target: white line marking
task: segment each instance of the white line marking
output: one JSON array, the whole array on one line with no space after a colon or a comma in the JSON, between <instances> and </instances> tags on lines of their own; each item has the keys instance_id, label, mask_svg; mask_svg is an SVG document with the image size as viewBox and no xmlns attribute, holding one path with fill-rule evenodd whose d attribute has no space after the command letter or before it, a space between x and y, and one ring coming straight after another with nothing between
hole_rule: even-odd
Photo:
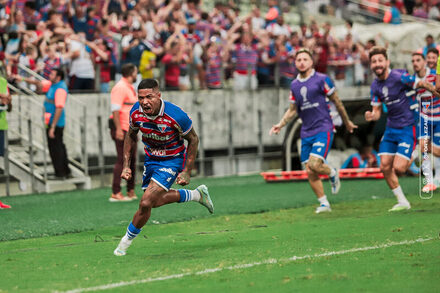
<instances>
[{"instance_id":1,"label":"white line marking","mask_svg":"<svg viewBox=\"0 0 440 293\"><path fill-rule=\"evenodd\" d=\"M337 255L341 255L349 253L372 250L391 247L393 246L408 245L429 241L435 238L419 238L414 240L406 240L399 242L392 242L385 244L350 249L344 250L327 252L318 254L299 256L293 256L289 258L279 259L269 259L259 262L244 264L240 264L232 266L207 269L201 271L170 275L160 277L143 279L141 280L125 281L87 288L80 288L67 291L63 293L75 293L93 291L104 290L133 285L180 278L193 275L203 275L218 272L225 270L233 270L249 268L261 265L269 264L273 264L281 262L292 262L305 259L319 258L324 257ZM60 292L59 290L54 292Z\"/></svg>"}]
</instances>

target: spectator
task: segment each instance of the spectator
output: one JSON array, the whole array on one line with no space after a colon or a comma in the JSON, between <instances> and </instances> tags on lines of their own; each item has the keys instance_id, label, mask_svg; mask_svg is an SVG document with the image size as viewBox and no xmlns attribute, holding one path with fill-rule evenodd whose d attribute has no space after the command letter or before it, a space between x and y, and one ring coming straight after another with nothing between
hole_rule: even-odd
<instances>
[{"instance_id":1,"label":"spectator","mask_svg":"<svg viewBox=\"0 0 440 293\"><path fill-rule=\"evenodd\" d=\"M106 41L101 39L96 39L95 42L90 42L86 41L87 46L92 49L93 53L93 57L94 63L99 69L100 77L100 93L107 93L110 91L110 87L109 83L111 78L112 55L111 49Z\"/></svg>"},{"instance_id":2,"label":"spectator","mask_svg":"<svg viewBox=\"0 0 440 293\"><path fill-rule=\"evenodd\" d=\"M128 63L123 65L121 69L122 77L120 81L114 86L111 92L111 106L112 114L109 120L109 124L111 136L115 143L117 154L117 160L114 167L113 174L112 193L109 199L110 202L127 201L133 200L137 198L134 191L136 166L136 152L132 152L131 163L130 167L133 175L130 180L127 180L127 198L121 192L121 174L123 166L123 159L124 139L129 129L129 114L130 110L137 100L137 96L133 84L136 83L137 75L137 67L133 64ZM136 150L136 145L131 147Z\"/></svg>"},{"instance_id":3,"label":"spectator","mask_svg":"<svg viewBox=\"0 0 440 293\"><path fill-rule=\"evenodd\" d=\"M80 34L78 38L76 35L67 36L67 42L70 43L69 47L71 63L70 70L70 88L73 90L93 90L95 85L94 84L95 73L92 61L90 54L90 48L85 45L86 40L84 34Z\"/></svg>"},{"instance_id":4,"label":"spectator","mask_svg":"<svg viewBox=\"0 0 440 293\"><path fill-rule=\"evenodd\" d=\"M175 32L167 41L165 45L165 51L167 52L164 56L161 61L165 66L165 85L168 90L178 90L179 88L180 65L184 59L184 54L183 47L184 49L185 40L181 33ZM180 37L177 36L180 35Z\"/></svg>"},{"instance_id":5,"label":"spectator","mask_svg":"<svg viewBox=\"0 0 440 293\"><path fill-rule=\"evenodd\" d=\"M426 3L419 0L420 1L416 1L416 2L413 13L411 14L415 17L424 18L422 19L427 19L428 17L427 9L427 5Z\"/></svg>"},{"instance_id":6,"label":"spectator","mask_svg":"<svg viewBox=\"0 0 440 293\"><path fill-rule=\"evenodd\" d=\"M141 57L139 68L140 74L141 72L142 79L152 78L154 77L153 70L156 66L156 55L152 52L148 50L144 50Z\"/></svg>"},{"instance_id":7,"label":"spectator","mask_svg":"<svg viewBox=\"0 0 440 293\"><path fill-rule=\"evenodd\" d=\"M427 51L426 57L427 65L430 69L432 69L436 70L436 67L439 55L439 50L436 48L429 48Z\"/></svg>"},{"instance_id":8,"label":"spectator","mask_svg":"<svg viewBox=\"0 0 440 293\"><path fill-rule=\"evenodd\" d=\"M4 156L5 144L5 132L8 128L8 125L6 117L6 111L9 112L12 110L12 104L11 102L12 98L7 87L7 82L5 78L1 77L0 78L0 156L2 157Z\"/></svg>"},{"instance_id":9,"label":"spectator","mask_svg":"<svg viewBox=\"0 0 440 293\"><path fill-rule=\"evenodd\" d=\"M221 75L222 59L220 48L217 42L217 38L213 36L212 42L208 44L207 49L206 56L207 60L206 65L206 84L209 89L217 89L222 87L222 79Z\"/></svg>"},{"instance_id":10,"label":"spectator","mask_svg":"<svg viewBox=\"0 0 440 293\"><path fill-rule=\"evenodd\" d=\"M396 24L401 24L401 14L399 10L396 5L397 4L397 0L391 0L390 3L390 8L387 10L386 11L383 20L383 22L387 23Z\"/></svg>"},{"instance_id":11,"label":"spectator","mask_svg":"<svg viewBox=\"0 0 440 293\"><path fill-rule=\"evenodd\" d=\"M67 86L64 80L64 71L59 68L53 68L50 73L49 80L43 79L45 80L40 81L30 78L16 77L18 78L32 84L36 84L39 90L47 94L44 104L45 111L44 118L47 128L46 132L47 136L49 152L55 172L54 176L49 177L49 179L53 179L62 180L71 177L71 171L68 165L68 158L66 149L63 140L63 135L65 124L65 112L64 110L68 94Z\"/></svg>"},{"instance_id":12,"label":"spectator","mask_svg":"<svg viewBox=\"0 0 440 293\"><path fill-rule=\"evenodd\" d=\"M235 70L233 75L234 83L234 89L237 90L251 89L254 90L258 87L258 81L256 75L258 56L258 49L256 45L252 44L252 33L248 32L245 32L240 35L236 34L231 36L228 41L228 48L232 55L232 59L235 64ZM233 43L240 37L241 41L236 44ZM239 21L235 24L241 25Z\"/></svg>"},{"instance_id":13,"label":"spectator","mask_svg":"<svg viewBox=\"0 0 440 293\"><path fill-rule=\"evenodd\" d=\"M425 38L426 44L427 45L423 47L423 52L422 50L423 56L425 56L426 58L427 53L430 48L436 48L437 46L435 42L434 41L434 37L430 34L428 34Z\"/></svg>"},{"instance_id":14,"label":"spectator","mask_svg":"<svg viewBox=\"0 0 440 293\"><path fill-rule=\"evenodd\" d=\"M354 168L377 168L380 164L380 158L377 154L376 151L374 151L372 147L367 145L368 146L363 146L358 153L353 154L348 157L346 161L342 164L341 169Z\"/></svg>"},{"instance_id":15,"label":"spectator","mask_svg":"<svg viewBox=\"0 0 440 293\"><path fill-rule=\"evenodd\" d=\"M261 17L261 13L259 7L255 6L253 6L251 16L251 23L252 31L257 32L260 30L264 29L266 24L265 20Z\"/></svg>"},{"instance_id":16,"label":"spectator","mask_svg":"<svg viewBox=\"0 0 440 293\"><path fill-rule=\"evenodd\" d=\"M429 19L440 21L440 1L436 1L436 3L429 9L428 16Z\"/></svg>"},{"instance_id":17,"label":"spectator","mask_svg":"<svg viewBox=\"0 0 440 293\"><path fill-rule=\"evenodd\" d=\"M34 1L27 1L24 6L23 14L24 18L24 22L25 21L27 25L32 24L37 25L40 21L42 17L40 13L36 10L36 6Z\"/></svg>"}]
</instances>

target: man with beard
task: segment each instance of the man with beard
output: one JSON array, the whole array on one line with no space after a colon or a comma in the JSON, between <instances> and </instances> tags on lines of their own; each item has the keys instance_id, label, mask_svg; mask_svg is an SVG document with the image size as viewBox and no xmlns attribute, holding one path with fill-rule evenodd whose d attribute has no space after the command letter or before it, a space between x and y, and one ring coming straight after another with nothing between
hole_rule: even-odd
<instances>
[{"instance_id":1,"label":"man with beard","mask_svg":"<svg viewBox=\"0 0 440 293\"><path fill-rule=\"evenodd\" d=\"M406 91L411 89L407 85L402 82L402 72L398 70L389 70L389 62L385 48L376 46L371 49L369 53L370 67L377 77L371 85L372 111L365 111L365 117L366 121L376 121L380 118L382 110L382 103L386 104L388 111L387 124L386 129L380 144L379 153L381 160L380 167L382 172L389 187L397 198L398 203L392 207L389 211L397 211L410 209L410 203L406 198L399 184L397 175L405 173L410 165L411 157L416 141L415 135L416 131L414 124L414 118L410 108L409 100L406 96Z\"/></svg>"},{"instance_id":2,"label":"man with beard","mask_svg":"<svg viewBox=\"0 0 440 293\"><path fill-rule=\"evenodd\" d=\"M435 71L436 69L437 61L439 56L439 52L437 48L429 48L426 55L426 63L428 67L429 68Z\"/></svg>"},{"instance_id":3,"label":"man with beard","mask_svg":"<svg viewBox=\"0 0 440 293\"><path fill-rule=\"evenodd\" d=\"M142 132L142 140L144 144L145 158L142 187L144 191L139 207L127 229L126 233L113 253L118 256L123 256L133 240L139 233L150 217L152 208L156 208L169 203L195 201L206 207L211 214L215 211L207 188L204 184L193 190L182 189L176 190L170 188L175 181L182 186L189 184L191 171L194 166L199 140L188 115L179 107L167 101L162 100L158 82L153 79L143 79L138 87L138 100L131 109L129 117L129 129L124 142L124 166L121 177L127 180L132 179L132 172L130 166L132 155L135 150L138 130ZM185 147L184 140L188 142L188 148Z\"/></svg>"},{"instance_id":4,"label":"man with beard","mask_svg":"<svg viewBox=\"0 0 440 293\"><path fill-rule=\"evenodd\" d=\"M413 75L405 74L402 77L402 82L416 91L416 99L419 104L420 118L417 127L417 136L421 149L423 161L421 167L427 182L422 191L427 193L437 188L433 180L433 175L431 163L431 158L427 155L431 151L435 157L440 156L440 98L435 96L436 92L434 87L435 81L435 70L428 68L427 63L423 54L419 52L412 53L412 62L414 73Z\"/></svg>"},{"instance_id":5,"label":"man with beard","mask_svg":"<svg viewBox=\"0 0 440 293\"><path fill-rule=\"evenodd\" d=\"M296 52L295 59L295 64L299 73L296 79L291 84L290 106L279 123L272 127L269 134L278 134L282 128L295 118L297 113L302 120L301 135L301 161L305 166L308 175L308 179L312 189L316 195L320 204L315 211L316 213L327 212L331 211L330 205L324 192L323 185L319 175L328 175L331 183L331 190L333 194L339 193L340 183L338 172L335 168L330 167L325 161L332 143L334 127L326 100L326 96L334 103L348 131L352 133L357 126L352 123L348 116L346 111L335 90L333 83L327 75L316 72L313 68L313 57L309 50L305 49L301 49Z\"/></svg>"}]
</instances>

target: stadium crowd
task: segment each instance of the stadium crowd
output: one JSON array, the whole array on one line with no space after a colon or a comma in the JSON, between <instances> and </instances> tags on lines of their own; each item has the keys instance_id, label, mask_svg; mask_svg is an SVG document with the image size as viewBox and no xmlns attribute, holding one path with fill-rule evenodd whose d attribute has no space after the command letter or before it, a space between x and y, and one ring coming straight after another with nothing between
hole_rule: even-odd
<instances>
[{"instance_id":1,"label":"stadium crowd","mask_svg":"<svg viewBox=\"0 0 440 293\"><path fill-rule=\"evenodd\" d=\"M369 74L368 63L368 50L377 43L375 39L362 44L352 33L352 23L347 20L347 33L343 39L337 39L331 36L331 26L328 22L321 26L315 21L295 27L285 23L282 5L276 0L268 0L266 12L255 6L248 15L243 15L232 0L227 4L217 1L211 11L204 10L201 0L101 0L93 1L71 0L30 1L22 0L2 0L0 6L1 59L5 59L10 80L18 83L29 74L16 66L21 64L37 72L47 79L52 68L65 66L70 90L96 90L102 92L110 92L111 82L120 80L120 67L128 63L136 64L139 71L138 83L143 78L159 77L163 73L167 89L185 90L193 87L191 80L197 80L197 87L214 89L223 87L225 82L232 84L236 90L276 84L287 87L296 76L294 54L299 47L306 47L314 51L316 70L330 75L338 86L366 83ZM22 86L30 86L23 82Z\"/></svg>"}]
</instances>

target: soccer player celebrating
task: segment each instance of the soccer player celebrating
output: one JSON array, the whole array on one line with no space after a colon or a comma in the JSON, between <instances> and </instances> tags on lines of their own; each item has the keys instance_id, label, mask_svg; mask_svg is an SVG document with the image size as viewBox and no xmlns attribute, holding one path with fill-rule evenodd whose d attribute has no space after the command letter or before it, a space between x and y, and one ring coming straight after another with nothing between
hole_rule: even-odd
<instances>
[{"instance_id":1,"label":"soccer player celebrating","mask_svg":"<svg viewBox=\"0 0 440 293\"><path fill-rule=\"evenodd\" d=\"M127 180L131 178L130 160L132 152L136 151L134 147L138 131L141 131L146 155L145 158L142 187L144 191L139 207L114 253L118 256L123 256L134 239L139 233L150 217L151 209L167 204L178 202L196 201L206 207L211 214L215 210L208 192L208 188L203 184L194 190L181 189L177 190L171 189L171 185L175 182L183 186L189 184L191 171L194 166L199 140L195 131L192 126L192 122L188 115L179 107L167 101L162 100L158 82L154 79L143 79L138 86L138 101L133 106L130 112L129 130L124 141L124 165L121 177ZM188 148L185 147L184 140L188 141Z\"/></svg>"},{"instance_id":2,"label":"soccer player celebrating","mask_svg":"<svg viewBox=\"0 0 440 293\"><path fill-rule=\"evenodd\" d=\"M422 153L428 152L432 152L435 157L440 156L440 98L436 96L435 83L435 71L427 67L427 62L422 53L416 52L412 54L412 63L415 74L411 75L407 73L402 76L402 82L416 91L416 96L419 106L420 118L417 127L418 138ZM427 193L436 189L438 187L434 184L432 170L431 159L423 154L422 158L423 160L421 168L428 184L423 187L422 191Z\"/></svg>"},{"instance_id":3,"label":"soccer player celebrating","mask_svg":"<svg viewBox=\"0 0 440 293\"><path fill-rule=\"evenodd\" d=\"M406 95L406 91L410 88L402 82L402 72L398 70L390 70L388 56L385 48L376 46L371 49L369 53L370 65L371 69L377 77L371 85L372 111L365 111L365 117L366 121L375 121L380 118L382 110L382 103L385 103L388 109L387 126L379 147L379 153L381 160L380 167L382 172L389 187L397 198L398 203L392 207L389 211L397 211L410 209L410 203L406 198L399 184L397 174L404 174L409 167L412 153L416 141L415 134L414 118L410 108L409 101Z\"/></svg>"},{"instance_id":4,"label":"soccer player celebrating","mask_svg":"<svg viewBox=\"0 0 440 293\"><path fill-rule=\"evenodd\" d=\"M309 182L320 203L315 212L317 213L326 212L330 212L331 208L324 191L323 185L319 175L322 174L328 175L330 179L332 193L335 194L340 190L340 182L338 173L336 169L329 166L325 161L332 143L334 128L326 100L326 96L334 103L348 131L351 132L358 127L352 123L347 114L345 109L336 92L333 83L328 76L317 72L313 69L313 57L309 50L305 49L299 49L295 55L295 65L299 72L298 76L291 84L290 106L279 123L273 126L270 131L270 134L278 134L282 128L295 118L297 113L302 120L301 135L301 162L305 164Z\"/></svg>"}]
</instances>

